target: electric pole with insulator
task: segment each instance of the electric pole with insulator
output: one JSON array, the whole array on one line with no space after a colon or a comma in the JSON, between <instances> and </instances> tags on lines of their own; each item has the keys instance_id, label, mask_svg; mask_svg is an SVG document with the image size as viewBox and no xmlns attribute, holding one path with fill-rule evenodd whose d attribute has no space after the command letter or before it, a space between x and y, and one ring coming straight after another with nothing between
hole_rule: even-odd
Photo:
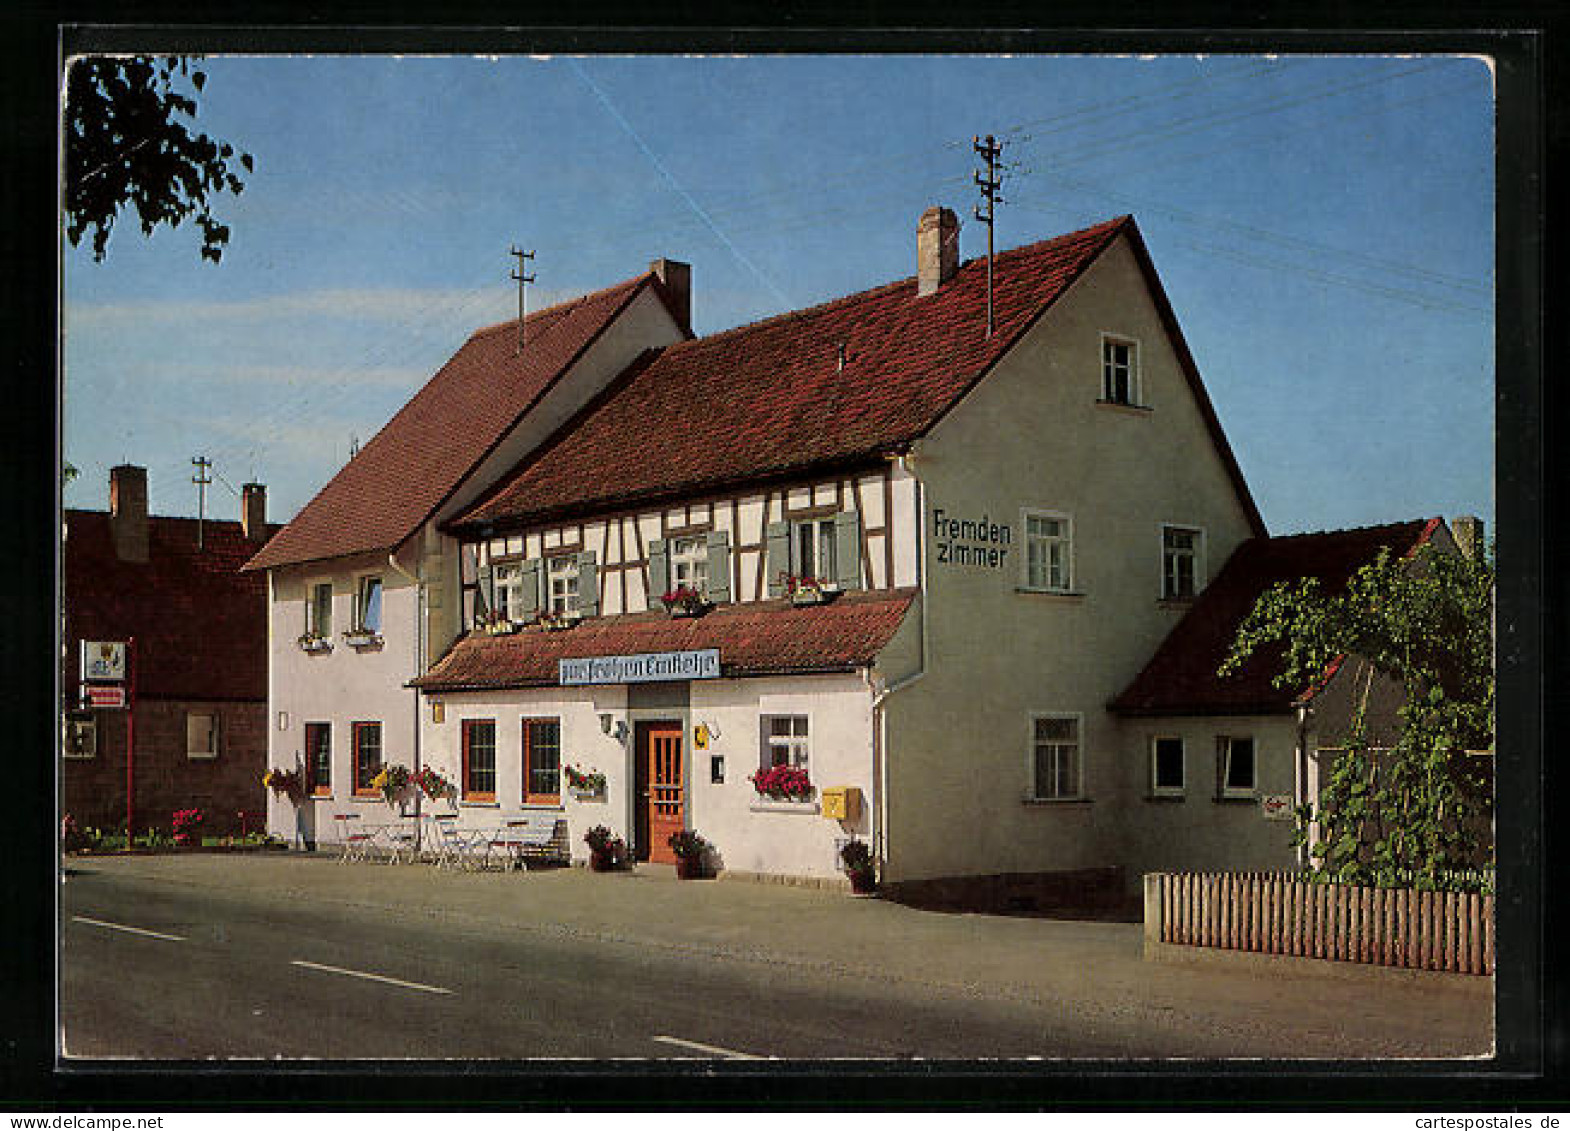
<instances>
[{"instance_id":1,"label":"electric pole with insulator","mask_svg":"<svg viewBox=\"0 0 1570 1131\"><path fill-rule=\"evenodd\" d=\"M531 251L523 251L513 246L508 253L517 259L517 269L511 272L509 277L518 283L518 330L515 354L521 354L524 343L524 325L526 309L525 302L525 286L535 281L534 274L524 274L523 269L525 260L532 261L535 253Z\"/></svg>"},{"instance_id":2,"label":"electric pole with insulator","mask_svg":"<svg viewBox=\"0 0 1570 1131\"><path fill-rule=\"evenodd\" d=\"M203 529L205 514L205 489L212 481L206 474L212 463L206 456L192 457L191 462L198 470L192 477L192 482L198 486L199 498L199 506L197 536L197 550L202 550L204 545L203 534Z\"/></svg>"},{"instance_id":3,"label":"electric pole with insulator","mask_svg":"<svg viewBox=\"0 0 1570 1131\"><path fill-rule=\"evenodd\" d=\"M993 275L994 235L994 208L1000 200L996 193L1002 181L998 176L998 159L1002 151L1002 146L991 134L984 139L973 137L973 149L986 163L987 169L985 177L980 170L973 171L974 180L982 194L984 205L976 205L973 210L975 218L986 226L988 234L987 257L987 312L986 333L989 338L994 330Z\"/></svg>"}]
</instances>

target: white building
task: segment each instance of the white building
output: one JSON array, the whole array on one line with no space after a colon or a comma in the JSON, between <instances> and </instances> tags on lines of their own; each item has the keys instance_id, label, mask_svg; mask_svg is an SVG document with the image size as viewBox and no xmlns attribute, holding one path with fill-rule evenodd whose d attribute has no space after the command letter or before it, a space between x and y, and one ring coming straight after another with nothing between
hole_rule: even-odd
<instances>
[{"instance_id":1,"label":"white building","mask_svg":"<svg viewBox=\"0 0 1570 1131\"><path fill-rule=\"evenodd\" d=\"M330 840L330 816L382 802L368 784L381 762L434 767L457 784L460 821L489 827L528 811L554 815L563 847L582 858L585 827L608 824L645 860L669 860L668 833L697 829L726 873L839 879L837 846L853 835L871 843L885 883L1020 873L1097 876L1225 858L1228 867L1289 867L1291 830L1260 803L1306 789L1291 694L1216 699L1214 665L1177 695L1162 656L1184 657L1215 625L1194 606L1240 545L1269 554L1264 528L1132 218L999 254L994 265L995 332L986 333L986 263L958 264L954 214L933 208L920 218L917 277L707 337L691 337L688 269L661 259L642 277L529 317L520 351L515 322L479 332L253 562L270 576L272 763L308 771L311 799L273 804L273 830ZM798 800L765 797L751 779L775 764L804 770L812 791ZM661 596L684 585L703 594L699 616L668 614ZM604 775L605 789L577 795L563 768ZM1241 570L1224 603L1231 610L1267 571Z\"/></svg>"}]
</instances>

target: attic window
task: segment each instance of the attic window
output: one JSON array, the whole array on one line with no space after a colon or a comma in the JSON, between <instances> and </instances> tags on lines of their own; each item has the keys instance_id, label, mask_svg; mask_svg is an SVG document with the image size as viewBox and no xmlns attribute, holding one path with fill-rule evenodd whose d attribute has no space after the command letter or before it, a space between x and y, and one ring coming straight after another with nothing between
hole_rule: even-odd
<instances>
[{"instance_id":1,"label":"attic window","mask_svg":"<svg viewBox=\"0 0 1570 1131\"><path fill-rule=\"evenodd\" d=\"M1138 343L1134 340L1103 334L1102 339L1102 400L1109 404L1136 406L1141 405Z\"/></svg>"}]
</instances>

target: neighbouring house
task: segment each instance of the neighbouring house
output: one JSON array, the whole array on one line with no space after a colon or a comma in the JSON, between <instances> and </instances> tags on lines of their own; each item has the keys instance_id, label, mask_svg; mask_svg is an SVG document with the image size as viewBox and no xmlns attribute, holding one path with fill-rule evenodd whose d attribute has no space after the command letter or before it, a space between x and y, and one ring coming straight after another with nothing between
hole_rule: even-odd
<instances>
[{"instance_id":1,"label":"neighbouring house","mask_svg":"<svg viewBox=\"0 0 1570 1131\"><path fill-rule=\"evenodd\" d=\"M63 580L63 723L60 807L81 827L117 829L126 821L129 782L135 832L155 827L168 833L175 810L200 807L208 835L228 835L263 828L267 698L267 593L264 579L240 569L278 527L265 523L265 487L245 484L239 522L199 520L149 515L146 469L123 464L110 470L110 512L68 509L64 513ZM82 704L81 642L131 642L128 677L135 711ZM127 771L127 729L133 734L134 761Z\"/></svg>"},{"instance_id":2,"label":"neighbouring house","mask_svg":"<svg viewBox=\"0 0 1570 1131\"><path fill-rule=\"evenodd\" d=\"M696 828L725 872L841 882L838 849L852 836L869 842L885 883L1025 873L1081 875L1187 865L1233 837L1241 860L1290 864L1289 836L1263 815L1263 790L1297 790L1292 745L1276 739L1276 698L1229 711L1228 806L1154 805L1152 741L1193 722L1185 705L1141 715L1121 702L1191 623L1242 547L1274 544L1246 486L1133 218L1124 217L995 256L990 335L986 262L959 262L955 214L935 207L919 218L915 277L705 337L692 337L690 271L666 259L633 280L477 334L246 568L268 571L272 598L272 765L302 770L308 796L271 801L270 828L305 840L332 839L335 816L388 814L371 780L385 763L436 769L458 787L451 801L404 800L402 810L453 812L464 827L495 828L528 812L555 820L560 845L581 859L585 828L606 824L643 860L670 860L669 833Z\"/></svg>"}]
</instances>

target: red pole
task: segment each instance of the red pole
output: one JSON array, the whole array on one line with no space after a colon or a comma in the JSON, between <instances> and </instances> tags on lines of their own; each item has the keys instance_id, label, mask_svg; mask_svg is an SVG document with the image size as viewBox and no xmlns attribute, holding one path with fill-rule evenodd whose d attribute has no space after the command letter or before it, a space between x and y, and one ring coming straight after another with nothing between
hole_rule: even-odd
<instances>
[{"instance_id":1,"label":"red pole","mask_svg":"<svg viewBox=\"0 0 1570 1131\"><path fill-rule=\"evenodd\" d=\"M133 824L134 752L135 661L134 656L134 636L128 639L127 646L126 742L127 748L127 766L126 835L125 850L128 854L132 848Z\"/></svg>"}]
</instances>

